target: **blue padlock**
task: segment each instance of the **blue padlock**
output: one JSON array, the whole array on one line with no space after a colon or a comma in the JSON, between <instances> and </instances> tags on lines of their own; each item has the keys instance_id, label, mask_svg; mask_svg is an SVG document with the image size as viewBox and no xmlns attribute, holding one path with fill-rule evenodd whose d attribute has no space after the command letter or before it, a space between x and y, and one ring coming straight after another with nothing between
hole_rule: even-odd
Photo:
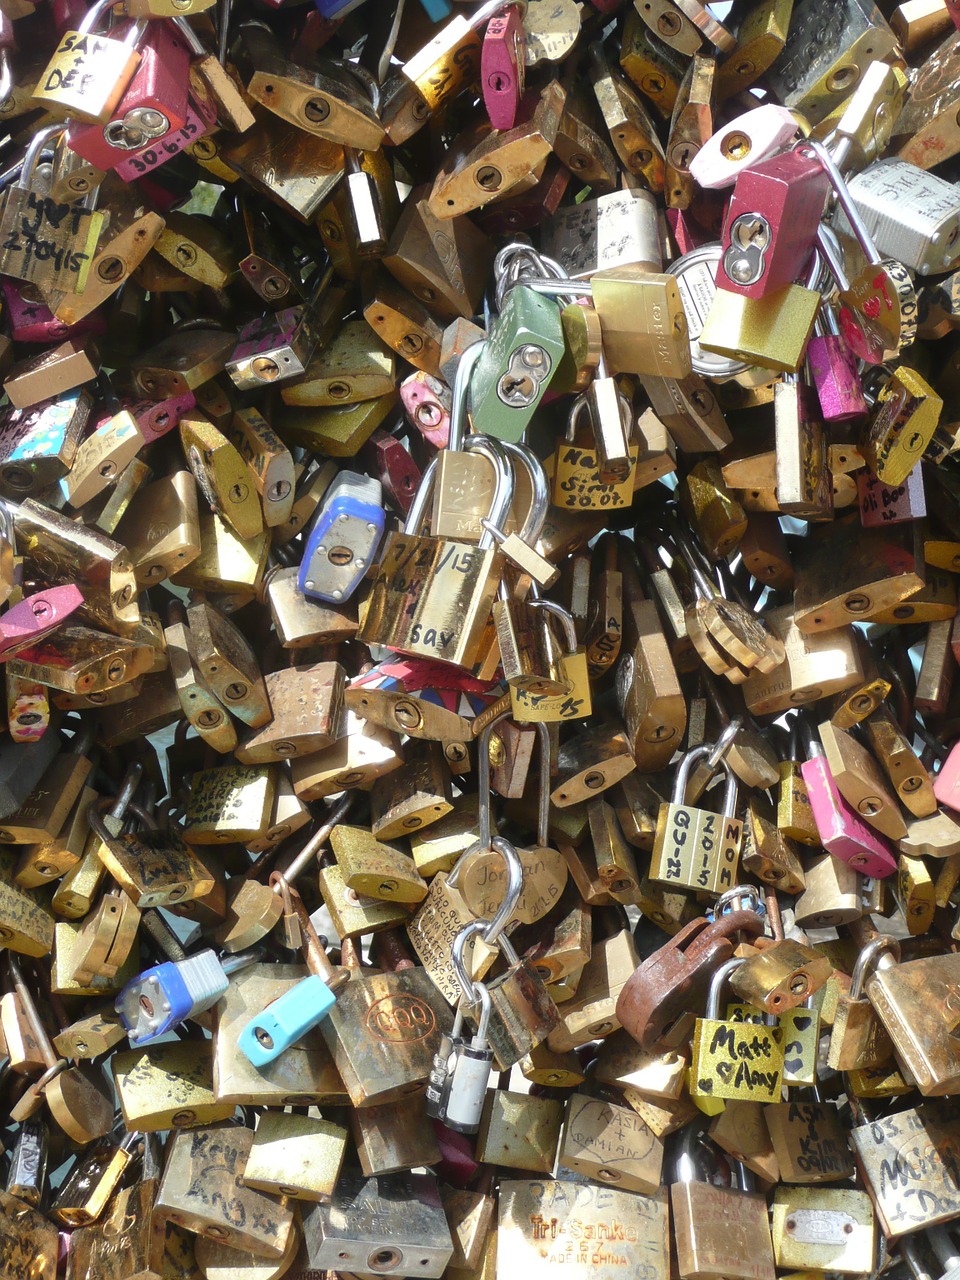
<instances>
[{"instance_id":1,"label":"blue padlock","mask_svg":"<svg viewBox=\"0 0 960 1280\"><path fill-rule=\"evenodd\" d=\"M381 482L352 471L343 471L328 490L308 534L298 577L299 590L306 596L333 603L340 603L350 598L364 578L380 544L385 526Z\"/></svg>"},{"instance_id":2,"label":"blue padlock","mask_svg":"<svg viewBox=\"0 0 960 1280\"><path fill-rule=\"evenodd\" d=\"M239 1047L254 1066L260 1068L266 1066L320 1023L327 1015L335 1003L337 997L324 980L312 973L267 1006L265 1010L244 1027L238 1039Z\"/></svg>"}]
</instances>

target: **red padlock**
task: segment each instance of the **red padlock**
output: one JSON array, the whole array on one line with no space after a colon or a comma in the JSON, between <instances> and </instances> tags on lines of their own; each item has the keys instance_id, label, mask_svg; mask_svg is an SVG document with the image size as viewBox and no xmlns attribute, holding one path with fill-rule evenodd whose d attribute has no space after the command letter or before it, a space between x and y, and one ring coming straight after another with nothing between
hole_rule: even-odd
<instances>
[{"instance_id":1,"label":"red padlock","mask_svg":"<svg viewBox=\"0 0 960 1280\"><path fill-rule=\"evenodd\" d=\"M831 181L816 159L795 150L776 155L740 172L724 223L721 258L716 275L717 288L757 299L786 287L801 276L813 250Z\"/></svg>"},{"instance_id":2,"label":"red padlock","mask_svg":"<svg viewBox=\"0 0 960 1280\"><path fill-rule=\"evenodd\" d=\"M146 33L137 48L142 60L133 78L110 119L104 124L71 124L67 131L67 144L82 158L104 171L114 170L133 155L159 143L182 129L187 120L190 51L185 39L173 24L160 20L150 22Z\"/></svg>"}]
</instances>

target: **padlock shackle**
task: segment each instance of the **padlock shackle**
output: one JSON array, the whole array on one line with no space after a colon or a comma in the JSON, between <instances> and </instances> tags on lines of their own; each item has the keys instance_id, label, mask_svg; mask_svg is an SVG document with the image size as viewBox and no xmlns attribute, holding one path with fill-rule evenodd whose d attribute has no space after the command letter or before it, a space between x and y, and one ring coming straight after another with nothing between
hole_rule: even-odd
<instances>
[{"instance_id":1,"label":"padlock shackle","mask_svg":"<svg viewBox=\"0 0 960 1280\"><path fill-rule=\"evenodd\" d=\"M537 839L540 847L547 847L549 838L550 783L551 747L550 734L546 723L538 722L536 728L540 757L539 772L538 817Z\"/></svg>"},{"instance_id":2,"label":"padlock shackle","mask_svg":"<svg viewBox=\"0 0 960 1280\"><path fill-rule=\"evenodd\" d=\"M527 9L527 0L489 0L470 19L470 25L475 31L491 18L495 16L502 10L508 8L519 8L521 18L525 16Z\"/></svg>"},{"instance_id":3,"label":"padlock shackle","mask_svg":"<svg viewBox=\"0 0 960 1280\"><path fill-rule=\"evenodd\" d=\"M710 753L710 748L704 744L686 753L681 760L677 768L671 802L677 805L683 805L685 801L685 794L692 766L700 760L708 757Z\"/></svg>"},{"instance_id":4,"label":"padlock shackle","mask_svg":"<svg viewBox=\"0 0 960 1280\"><path fill-rule=\"evenodd\" d=\"M531 483L532 495L530 507L519 535L520 539L532 547L540 536L548 512L550 495L545 471L539 459L532 449L523 442L499 441L501 447L527 471Z\"/></svg>"},{"instance_id":5,"label":"padlock shackle","mask_svg":"<svg viewBox=\"0 0 960 1280\"><path fill-rule=\"evenodd\" d=\"M818 160L828 176L853 232L870 265L879 266L883 260L842 175L829 151L821 143L808 139L799 145L798 150L801 154L811 154Z\"/></svg>"},{"instance_id":6,"label":"padlock shackle","mask_svg":"<svg viewBox=\"0 0 960 1280\"><path fill-rule=\"evenodd\" d=\"M480 1041L484 1046L488 1042L489 1030L492 1012L492 1001L489 990L483 981L477 980L473 985L478 997L481 1009L474 1041Z\"/></svg>"},{"instance_id":7,"label":"padlock shackle","mask_svg":"<svg viewBox=\"0 0 960 1280\"><path fill-rule=\"evenodd\" d=\"M328 841L333 829L344 821L352 807L355 797L355 792L348 791L327 815L299 853L284 870L276 873L277 879L273 886L275 893L281 893L284 881L289 885L294 883L298 877L317 857L320 851Z\"/></svg>"},{"instance_id":8,"label":"padlock shackle","mask_svg":"<svg viewBox=\"0 0 960 1280\"><path fill-rule=\"evenodd\" d=\"M561 605L554 601L535 597L528 600L529 608L549 614L559 619L563 628L566 647L566 656L571 656L577 652L577 639L574 621L572 615Z\"/></svg>"},{"instance_id":9,"label":"padlock shackle","mask_svg":"<svg viewBox=\"0 0 960 1280\"><path fill-rule=\"evenodd\" d=\"M705 1017L710 1020L720 1020L720 1003L725 985L733 972L746 962L745 958L735 957L726 961L715 970L710 982L706 1006Z\"/></svg>"},{"instance_id":10,"label":"padlock shackle","mask_svg":"<svg viewBox=\"0 0 960 1280\"><path fill-rule=\"evenodd\" d=\"M502 311L506 297L512 288L521 285L532 288L538 284L556 282L564 285L568 280L568 274L559 262L522 242L512 242L499 251L494 260L494 300L498 311Z\"/></svg>"},{"instance_id":11,"label":"padlock shackle","mask_svg":"<svg viewBox=\"0 0 960 1280\"><path fill-rule=\"evenodd\" d=\"M470 939L483 933L487 922L479 920L474 920L465 925L457 934L452 944L451 951L451 958L454 971L468 1005L475 1005L477 999L475 986L467 971L464 959L464 950L467 943Z\"/></svg>"},{"instance_id":12,"label":"padlock shackle","mask_svg":"<svg viewBox=\"0 0 960 1280\"><path fill-rule=\"evenodd\" d=\"M514 473L501 442L484 435L470 435L464 442L464 452L478 452L489 461L495 473L495 487L493 503L484 525L484 530L477 544L479 550L489 550L497 543L493 529L500 530L508 517L514 494Z\"/></svg>"},{"instance_id":13,"label":"padlock shackle","mask_svg":"<svg viewBox=\"0 0 960 1280\"><path fill-rule=\"evenodd\" d=\"M427 507L435 485L436 475L439 463L439 453L429 463L423 473L420 485L408 511L403 528L404 534L414 536L419 533L426 517Z\"/></svg>"},{"instance_id":14,"label":"padlock shackle","mask_svg":"<svg viewBox=\"0 0 960 1280\"><path fill-rule=\"evenodd\" d=\"M483 935L484 941L489 945L500 944L503 940L501 936L513 917L520 899L524 885L523 867L514 845L504 837L494 836L491 841L491 847L500 854L506 865L508 876L507 887L500 907L488 923Z\"/></svg>"},{"instance_id":15,"label":"padlock shackle","mask_svg":"<svg viewBox=\"0 0 960 1280\"><path fill-rule=\"evenodd\" d=\"M2 45L0 49L0 112L5 108L13 92L13 73L11 59L11 53L9 45Z\"/></svg>"},{"instance_id":16,"label":"padlock shackle","mask_svg":"<svg viewBox=\"0 0 960 1280\"><path fill-rule=\"evenodd\" d=\"M879 968L884 957L891 956L894 962L899 962L901 953L899 941L891 936L883 935L873 939L862 948L854 965L849 995L851 1000L862 1000L866 981L872 972Z\"/></svg>"},{"instance_id":17,"label":"padlock shackle","mask_svg":"<svg viewBox=\"0 0 960 1280\"><path fill-rule=\"evenodd\" d=\"M714 905L714 918L717 919L728 910L752 910L758 915L763 914L759 889L753 885L736 885L721 894ZM753 905L744 906L745 901Z\"/></svg>"},{"instance_id":18,"label":"padlock shackle","mask_svg":"<svg viewBox=\"0 0 960 1280\"><path fill-rule=\"evenodd\" d=\"M838 289L842 292L847 292L850 287L850 280L846 272L842 249L833 230L821 222L818 228L816 240L818 249L825 260L836 282Z\"/></svg>"},{"instance_id":19,"label":"padlock shackle","mask_svg":"<svg viewBox=\"0 0 960 1280\"><path fill-rule=\"evenodd\" d=\"M61 135L66 132L66 125L61 122L47 125L36 132L32 138L23 158L16 185L19 190L29 190L44 145L52 139Z\"/></svg>"},{"instance_id":20,"label":"padlock shackle","mask_svg":"<svg viewBox=\"0 0 960 1280\"><path fill-rule=\"evenodd\" d=\"M470 383L473 371L486 346L486 342L477 342L468 347L460 358L454 378L449 419L448 450L455 452L463 451L467 422L467 406Z\"/></svg>"}]
</instances>

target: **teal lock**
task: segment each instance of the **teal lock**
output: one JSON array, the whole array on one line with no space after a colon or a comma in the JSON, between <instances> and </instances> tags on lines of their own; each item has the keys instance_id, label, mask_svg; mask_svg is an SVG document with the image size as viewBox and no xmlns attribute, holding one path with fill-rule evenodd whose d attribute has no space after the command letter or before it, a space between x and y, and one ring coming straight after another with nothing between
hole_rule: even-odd
<instances>
[{"instance_id":1,"label":"teal lock","mask_svg":"<svg viewBox=\"0 0 960 1280\"><path fill-rule=\"evenodd\" d=\"M470 387L471 413L474 432L514 443L520 441L566 350L559 310L555 301L519 283L509 291L474 371Z\"/></svg>"}]
</instances>

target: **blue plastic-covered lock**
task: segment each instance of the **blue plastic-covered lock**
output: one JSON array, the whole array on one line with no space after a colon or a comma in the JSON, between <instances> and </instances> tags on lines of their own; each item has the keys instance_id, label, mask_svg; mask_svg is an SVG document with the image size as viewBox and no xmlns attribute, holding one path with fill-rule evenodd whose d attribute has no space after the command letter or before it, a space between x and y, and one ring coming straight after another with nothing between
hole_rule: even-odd
<instances>
[{"instance_id":1,"label":"blue plastic-covered lock","mask_svg":"<svg viewBox=\"0 0 960 1280\"><path fill-rule=\"evenodd\" d=\"M380 544L385 528L382 487L379 481L352 471L343 471L329 489L308 533L298 576L298 587L305 596L340 604L351 596L363 580Z\"/></svg>"},{"instance_id":2,"label":"blue plastic-covered lock","mask_svg":"<svg viewBox=\"0 0 960 1280\"><path fill-rule=\"evenodd\" d=\"M319 976L309 975L273 1002L244 1028L239 1037L239 1047L254 1066L259 1068L267 1065L318 1025L325 1018L336 1001L336 996Z\"/></svg>"}]
</instances>

